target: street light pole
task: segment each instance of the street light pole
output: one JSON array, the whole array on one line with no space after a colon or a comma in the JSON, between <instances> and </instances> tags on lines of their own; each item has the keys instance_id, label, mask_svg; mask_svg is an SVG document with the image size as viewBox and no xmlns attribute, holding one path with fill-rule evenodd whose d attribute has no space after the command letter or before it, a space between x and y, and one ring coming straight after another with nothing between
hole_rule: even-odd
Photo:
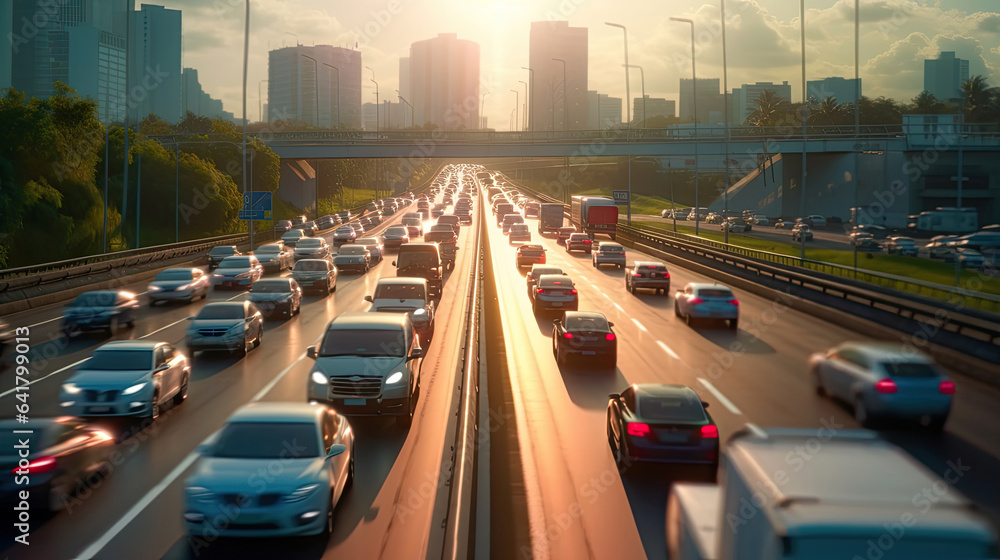
<instances>
[{"instance_id":1,"label":"street light pole","mask_svg":"<svg viewBox=\"0 0 1000 560\"><path fill-rule=\"evenodd\" d=\"M530 91L530 103L529 100L529 95L526 89L526 111L525 116L528 117L529 113L527 107L530 107L530 117L529 121L530 125L529 129L533 132L536 130L535 119L536 108L534 104L534 95L535 91L534 76L534 69L529 67L523 67L521 68L529 71Z\"/></svg>"},{"instance_id":2,"label":"street light pole","mask_svg":"<svg viewBox=\"0 0 1000 560\"><path fill-rule=\"evenodd\" d=\"M375 72L370 66L364 67L372 72L372 77L370 81L375 84L376 104L375 103L376 115L376 141L379 134L379 95L378 84L375 78ZM378 158L375 161L375 197L377 200L379 191L378 184L379 177L378 168Z\"/></svg>"},{"instance_id":3,"label":"street light pole","mask_svg":"<svg viewBox=\"0 0 1000 560\"><path fill-rule=\"evenodd\" d=\"M724 172L725 180L723 196L724 206L724 211L723 215L724 219L728 217L728 190L730 186L729 161L730 104L727 100L728 90L727 57L725 0L720 0L720 6L723 71L724 130ZM724 242L729 244L729 227L724 228Z\"/></svg>"},{"instance_id":4,"label":"street light pole","mask_svg":"<svg viewBox=\"0 0 1000 560\"><path fill-rule=\"evenodd\" d=\"M336 71L337 73L337 129L340 129L341 125L340 100L341 94L340 89L340 85L339 68L323 62L323 65Z\"/></svg>"},{"instance_id":5,"label":"street light pole","mask_svg":"<svg viewBox=\"0 0 1000 560\"><path fill-rule=\"evenodd\" d=\"M519 83L523 84L525 89L525 100L523 103L522 122L522 129L527 132L528 128L528 105L529 87L528 82L519 79Z\"/></svg>"},{"instance_id":6,"label":"street light pole","mask_svg":"<svg viewBox=\"0 0 1000 560\"><path fill-rule=\"evenodd\" d=\"M246 156L247 152L246 139L247 112L246 110L248 63L249 40L250 18L250 0L245 0L245 19L243 65L242 90L242 175L244 198L247 192L247 168ZM249 221L249 231L248 236L251 249L254 247L253 232L254 227L252 217Z\"/></svg>"},{"instance_id":7,"label":"street light pole","mask_svg":"<svg viewBox=\"0 0 1000 560\"><path fill-rule=\"evenodd\" d=\"M700 218L699 203L699 174L698 139L698 123L697 100L695 47L695 37L694 22L692 19L684 18L671 17L670 20L689 24L691 28L691 47L692 69L692 91L694 120L695 176L695 203L694 207L695 219L695 236L699 235Z\"/></svg>"},{"instance_id":8,"label":"street light pole","mask_svg":"<svg viewBox=\"0 0 1000 560\"><path fill-rule=\"evenodd\" d=\"M415 127L414 126L413 120L414 118L414 114L412 105L404 98L400 95L397 97L410 108L411 118L411 128ZM405 111L404 113L403 118L405 126ZM400 90L396 90L398 95Z\"/></svg>"},{"instance_id":9,"label":"street light pole","mask_svg":"<svg viewBox=\"0 0 1000 560\"><path fill-rule=\"evenodd\" d=\"M552 60L562 63L563 77L563 103L564 123L563 129L564 131L568 130L568 110L567 83L566 62L564 59L556 58L552 58Z\"/></svg>"},{"instance_id":10,"label":"street light pole","mask_svg":"<svg viewBox=\"0 0 1000 560\"><path fill-rule=\"evenodd\" d=\"M179 143L175 145L175 166L176 164L175 173L175 243L179 243L179 201L180 167L180 156Z\"/></svg>"},{"instance_id":11,"label":"street light pole","mask_svg":"<svg viewBox=\"0 0 1000 560\"><path fill-rule=\"evenodd\" d=\"M485 124L484 120L485 116L485 111L484 107L485 101L485 97L491 92L483 92L481 96L480 111L480 129L485 129ZM412 107L411 109L411 115L412 113Z\"/></svg>"},{"instance_id":12,"label":"street light pole","mask_svg":"<svg viewBox=\"0 0 1000 560\"><path fill-rule=\"evenodd\" d=\"M300 53L300 56L310 60L314 63L314 99L315 125L318 129L320 126L318 94L318 61L314 58Z\"/></svg>"},{"instance_id":13,"label":"street light pole","mask_svg":"<svg viewBox=\"0 0 1000 560\"><path fill-rule=\"evenodd\" d=\"M807 131L808 111L809 107L808 102L806 84L806 62L805 39L805 13L804 0L800 0L800 26L801 48L802 82L801 82L803 106L802 119L802 172L800 190L800 215L806 217L806 197L807 155ZM800 234L802 239L800 251L800 259L805 260L805 236Z\"/></svg>"},{"instance_id":14,"label":"street light pole","mask_svg":"<svg viewBox=\"0 0 1000 560\"><path fill-rule=\"evenodd\" d=\"M625 76L626 78L626 99L627 123L631 123L631 114L630 105L631 101L630 94L630 87L628 65L629 67L628 57L628 53L627 30L626 26L620 24L605 22L606 25L613 27L622 29L624 37L624 44L625 54L624 59L626 70ZM630 128L630 124L626 126Z\"/></svg>"},{"instance_id":15,"label":"street light pole","mask_svg":"<svg viewBox=\"0 0 1000 560\"><path fill-rule=\"evenodd\" d=\"M264 122L262 110L262 99L261 86L264 82L269 83L269 80L260 80L258 86L258 91L259 113L259 121Z\"/></svg>"},{"instance_id":16,"label":"street light pole","mask_svg":"<svg viewBox=\"0 0 1000 560\"><path fill-rule=\"evenodd\" d=\"M518 110L520 106L519 97L519 91L515 89L511 89L510 91L514 92L516 97L515 98L515 106L514 110L515 118L515 124L519 126L520 122L518 115ZM512 129L513 132L513 126Z\"/></svg>"}]
</instances>

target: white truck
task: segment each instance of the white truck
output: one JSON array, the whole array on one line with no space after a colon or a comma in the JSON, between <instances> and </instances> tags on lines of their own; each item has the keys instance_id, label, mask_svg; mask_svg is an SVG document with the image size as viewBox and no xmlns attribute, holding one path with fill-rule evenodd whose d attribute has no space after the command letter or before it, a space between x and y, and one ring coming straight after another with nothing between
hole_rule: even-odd
<instances>
[{"instance_id":1,"label":"white truck","mask_svg":"<svg viewBox=\"0 0 1000 560\"><path fill-rule=\"evenodd\" d=\"M672 560L890 560L986 559L998 557L997 536L989 523L976 512L972 504L953 487L969 468L957 459L949 463L941 479L898 448L866 430L766 429L755 428L739 431L730 439L720 467L719 484L676 483L670 491L666 515L667 556Z\"/></svg>"}]
</instances>

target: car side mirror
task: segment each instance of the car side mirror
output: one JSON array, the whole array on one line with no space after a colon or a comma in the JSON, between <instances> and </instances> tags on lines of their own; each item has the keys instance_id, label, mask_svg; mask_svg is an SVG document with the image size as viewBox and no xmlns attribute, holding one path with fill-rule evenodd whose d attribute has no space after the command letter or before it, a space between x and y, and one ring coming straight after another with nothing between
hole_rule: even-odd
<instances>
[{"instance_id":1,"label":"car side mirror","mask_svg":"<svg viewBox=\"0 0 1000 560\"><path fill-rule=\"evenodd\" d=\"M709 407L709 403L705 401L701 401L701 403L704 408L708 408Z\"/></svg>"},{"instance_id":2,"label":"car side mirror","mask_svg":"<svg viewBox=\"0 0 1000 560\"><path fill-rule=\"evenodd\" d=\"M608 324L609 327L614 327L614 323L609 321Z\"/></svg>"},{"instance_id":3,"label":"car side mirror","mask_svg":"<svg viewBox=\"0 0 1000 560\"><path fill-rule=\"evenodd\" d=\"M346 446L342 444L332 444L326 458L332 458L337 456L343 453L347 450Z\"/></svg>"},{"instance_id":4,"label":"car side mirror","mask_svg":"<svg viewBox=\"0 0 1000 560\"><path fill-rule=\"evenodd\" d=\"M364 301L373 303L373 296L371 295L367 295L364 297Z\"/></svg>"},{"instance_id":5,"label":"car side mirror","mask_svg":"<svg viewBox=\"0 0 1000 560\"><path fill-rule=\"evenodd\" d=\"M255 317L256 316L249 316L251 317L246 317L245 320L246 323L250 323Z\"/></svg>"},{"instance_id":6,"label":"car side mirror","mask_svg":"<svg viewBox=\"0 0 1000 560\"><path fill-rule=\"evenodd\" d=\"M409 356L409 359L416 359L421 358L425 355L424 354L423 348L417 347L412 350Z\"/></svg>"},{"instance_id":7,"label":"car side mirror","mask_svg":"<svg viewBox=\"0 0 1000 560\"><path fill-rule=\"evenodd\" d=\"M395 259L391 264L393 265L391 266L397 266L396 263Z\"/></svg>"},{"instance_id":8,"label":"car side mirror","mask_svg":"<svg viewBox=\"0 0 1000 560\"><path fill-rule=\"evenodd\" d=\"M169 369L169 363L165 363L158 366L154 369L153 373L161 372L165 371Z\"/></svg>"},{"instance_id":9,"label":"car side mirror","mask_svg":"<svg viewBox=\"0 0 1000 560\"><path fill-rule=\"evenodd\" d=\"M612 400L617 400L620 398L620 394L616 393L612 393L608 395L608 398Z\"/></svg>"},{"instance_id":10,"label":"car side mirror","mask_svg":"<svg viewBox=\"0 0 1000 560\"><path fill-rule=\"evenodd\" d=\"M307 349L307 356L312 359L317 359L318 357L316 346L309 346Z\"/></svg>"}]
</instances>

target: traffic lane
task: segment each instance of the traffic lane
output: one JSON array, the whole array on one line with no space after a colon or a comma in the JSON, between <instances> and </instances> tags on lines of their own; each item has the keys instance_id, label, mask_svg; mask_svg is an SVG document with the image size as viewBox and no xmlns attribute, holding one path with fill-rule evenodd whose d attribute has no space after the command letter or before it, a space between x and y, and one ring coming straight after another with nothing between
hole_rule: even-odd
<instances>
[{"instance_id":1,"label":"traffic lane","mask_svg":"<svg viewBox=\"0 0 1000 560\"><path fill-rule=\"evenodd\" d=\"M346 549L349 557L365 557L376 554L371 543L383 541L385 550L395 550L399 557L406 557L417 543L421 543L429 531L431 502L408 506L411 511L401 520L396 502L413 495L405 490L417 487L421 492L427 483L426 473L439 473L445 415L435 413L448 408L435 402L443 391L434 391L436 385L446 387L453 383L454 362L460 349L460 321L451 315L462 303L455 293L463 276L457 266L445 283L438 334L432 344L422 374L421 394L413 427L407 433L395 429L392 421L377 418L353 420L358 439L355 487L345 496L335 515L335 533L328 544L340 558ZM272 551L289 558L317 558L324 547L313 539L255 539L243 542L237 539L220 539L194 548L185 536L182 520L184 479L190 474L190 467L138 514L130 525L102 551L100 557L114 558L151 556L147 551L151 550L170 558L206 557L229 558L239 554L255 556ZM341 312L366 310L369 304L362 299L371 292L378 277L371 272L360 281L338 289L336 297L326 298L326 308L318 313L302 314L300 327L311 332L298 338L306 341L288 351L299 358L292 359L286 375L278 380L260 399L270 401L304 401L307 377L312 370L312 361L302 356L305 346L320 338L330 320ZM459 266L470 266L475 257L470 238L466 258ZM383 276L394 276L395 269L387 266L382 269ZM218 429L228 417L227 413L213 429ZM269 336L264 344L273 344L275 337ZM242 402L228 408L235 410ZM438 421L443 427L433 428Z\"/></svg>"}]
</instances>

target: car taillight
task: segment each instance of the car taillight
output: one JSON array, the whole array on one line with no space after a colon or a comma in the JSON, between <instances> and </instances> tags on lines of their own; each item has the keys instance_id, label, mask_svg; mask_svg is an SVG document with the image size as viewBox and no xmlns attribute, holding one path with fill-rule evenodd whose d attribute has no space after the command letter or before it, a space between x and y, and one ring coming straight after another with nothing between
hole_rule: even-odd
<instances>
[{"instance_id":1,"label":"car taillight","mask_svg":"<svg viewBox=\"0 0 1000 560\"><path fill-rule=\"evenodd\" d=\"M938 389L941 394L947 395L951 395L955 394L955 384L951 381L946 380L941 382L940 383Z\"/></svg>"},{"instance_id":2,"label":"car taillight","mask_svg":"<svg viewBox=\"0 0 1000 560\"><path fill-rule=\"evenodd\" d=\"M542 288L537 288L536 291L537 294L541 294L544 293L544 289Z\"/></svg>"},{"instance_id":3,"label":"car taillight","mask_svg":"<svg viewBox=\"0 0 1000 560\"><path fill-rule=\"evenodd\" d=\"M582 241L585 243L592 243L593 241L589 239L586 239Z\"/></svg>"},{"instance_id":4,"label":"car taillight","mask_svg":"<svg viewBox=\"0 0 1000 560\"><path fill-rule=\"evenodd\" d=\"M44 456L30 462L23 470L19 467L12 469L11 473L17 473L17 471L27 472L29 474L41 474L55 469L57 465L56 457Z\"/></svg>"},{"instance_id":5,"label":"car taillight","mask_svg":"<svg viewBox=\"0 0 1000 560\"><path fill-rule=\"evenodd\" d=\"M567 332L562 336L566 339L571 339L573 338L573 334L569 332Z\"/></svg>"},{"instance_id":6,"label":"car taillight","mask_svg":"<svg viewBox=\"0 0 1000 560\"><path fill-rule=\"evenodd\" d=\"M612 341L616 339L616 335L612 333L607 333L605 339L608 341Z\"/></svg>"},{"instance_id":7,"label":"car taillight","mask_svg":"<svg viewBox=\"0 0 1000 560\"><path fill-rule=\"evenodd\" d=\"M645 423L627 423L627 431L628 435L638 437L647 437L651 432L649 425Z\"/></svg>"},{"instance_id":8,"label":"car taillight","mask_svg":"<svg viewBox=\"0 0 1000 560\"><path fill-rule=\"evenodd\" d=\"M727 303L737 306L739 305L739 301L736 299L734 298L729 300L728 299Z\"/></svg>"},{"instance_id":9,"label":"car taillight","mask_svg":"<svg viewBox=\"0 0 1000 560\"><path fill-rule=\"evenodd\" d=\"M718 429L716 425L705 425L701 427L701 438L712 438L714 439L719 437Z\"/></svg>"},{"instance_id":10,"label":"car taillight","mask_svg":"<svg viewBox=\"0 0 1000 560\"><path fill-rule=\"evenodd\" d=\"M573 288L570 292L571 295L577 295L578 293L577 289Z\"/></svg>"},{"instance_id":11,"label":"car taillight","mask_svg":"<svg viewBox=\"0 0 1000 560\"><path fill-rule=\"evenodd\" d=\"M670 276L669 272L664 272L663 275L666 278L670 278Z\"/></svg>"},{"instance_id":12,"label":"car taillight","mask_svg":"<svg viewBox=\"0 0 1000 560\"><path fill-rule=\"evenodd\" d=\"M897 392L898 388L895 382L891 379L883 379L877 382L874 387L876 392L880 394L893 394Z\"/></svg>"},{"instance_id":13,"label":"car taillight","mask_svg":"<svg viewBox=\"0 0 1000 560\"><path fill-rule=\"evenodd\" d=\"M640 278L644 276L643 275L642 273L634 273L633 276L634 277Z\"/></svg>"},{"instance_id":14,"label":"car taillight","mask_svg":"<svg viewBox=\"0 0 1000 560\"><path fill-rule=\"evenodd\" d=\"M691 305L697 305L705 302L700 298L692 298L687 302Z\"/></svg>"}]
</instances>

